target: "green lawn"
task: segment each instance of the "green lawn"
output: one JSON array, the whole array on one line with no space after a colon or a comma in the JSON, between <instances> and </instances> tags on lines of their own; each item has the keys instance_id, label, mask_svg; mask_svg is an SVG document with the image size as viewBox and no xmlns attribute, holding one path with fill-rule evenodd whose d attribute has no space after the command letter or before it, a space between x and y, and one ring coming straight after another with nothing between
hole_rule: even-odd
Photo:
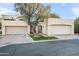
<instances>
[{"instance_id":1,"label":"green lawn","mask_svg":"<svg viewBox=\"0 0 79 59\"><path fill-rule=\"evenodd\" d=\"M51 37L46 35L29 35L31 36L33 40L37 41L38 40L46 40L57 39L56 37L52 36Z\"/></svg>"}]
</instances>

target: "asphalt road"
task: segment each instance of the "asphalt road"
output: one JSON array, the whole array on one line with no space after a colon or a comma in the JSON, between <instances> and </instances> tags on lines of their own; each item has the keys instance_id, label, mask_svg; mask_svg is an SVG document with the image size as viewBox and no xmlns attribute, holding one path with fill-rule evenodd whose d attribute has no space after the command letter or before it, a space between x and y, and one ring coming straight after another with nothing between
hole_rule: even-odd
<instances>
[{"instance_id":1,"label":"asphalt road","mask_svg":"<svg viewBox=\"0 0 79 59\"><path fill-rule=\"evenodd\" d=\"M79 56L79 39L74 39L76 40L65 40L55 41L41 42L37 43L33 43L19 44L14 44L3 47L0 48L0 56Z\"/></svg>"}]
</instances>

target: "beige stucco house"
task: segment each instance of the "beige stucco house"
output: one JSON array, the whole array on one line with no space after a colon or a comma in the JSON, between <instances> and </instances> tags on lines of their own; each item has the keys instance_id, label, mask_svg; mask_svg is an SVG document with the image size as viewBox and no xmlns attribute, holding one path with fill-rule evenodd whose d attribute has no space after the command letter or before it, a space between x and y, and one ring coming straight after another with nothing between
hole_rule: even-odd
<instances>
[{"instance_id":1,"label":"beige stucco house","mask_svg":"<svg viewBox=\"0 0 79 59\"><path fill-rule=\"evenodd\" d=\"M74 34L74 21L72 20L65 20L54 18L49 18L47 19L42 22L40 22L36 28L36 32L39 33L50 35L54 35L67 34ZM23 17L19 16L15 17L16 16L2 16L1 20L2 18L1 23L2 24L1 27L2 35L11 34L24 34L28 33L29 35L30 31L30 26L27 24L28 23L23 20Z\"/></svg>"}]
</instances>

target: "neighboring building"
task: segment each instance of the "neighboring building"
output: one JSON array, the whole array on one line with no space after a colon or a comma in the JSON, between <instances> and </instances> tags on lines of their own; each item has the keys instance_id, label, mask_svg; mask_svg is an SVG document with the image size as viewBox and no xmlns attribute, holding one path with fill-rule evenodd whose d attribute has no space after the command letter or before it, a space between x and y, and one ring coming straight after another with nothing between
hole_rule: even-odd
<instances>
[{"instance_id":1,"label":"neighboring building","mask_svg":"<svg viewBox=\"0 0 79 59\"><path fill-rule=\"evenodd\" d=\"M54 35L67 34L74 34L74 21L72 20L65 20L54 18L49 18L47 19L42 22L40 22L36 28L36 32L39 33L50 35ZM29 35L30 31L30 26L26 23L28 22L25 22L23 17L21 16L16 17L10 16L2 16L2 18L1 25L2 23L1 27L2 35L11 34L24 34L28 33Z\"/></svg>"}]
</instances>

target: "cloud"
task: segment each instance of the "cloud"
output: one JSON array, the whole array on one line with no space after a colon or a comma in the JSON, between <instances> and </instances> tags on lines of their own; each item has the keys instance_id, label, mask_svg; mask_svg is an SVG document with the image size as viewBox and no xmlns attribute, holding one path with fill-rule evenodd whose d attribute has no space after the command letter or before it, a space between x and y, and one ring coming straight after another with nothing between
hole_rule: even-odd
<instances>
[{"instance_id":1,"label":"cloud","mask_svg":"<svg viewBox=\"0 0 79 59\"><path fill-rule=\"evenodd\" d=\"M73 14L77 17L79 17L79 7L75 7L77 8L72 8L72 10Z\"/></svg>"},{"instance_id":2,"label":"cloud","mask_svg":"<svg viewBox=\"0 0 79 59\"><path fill-rule=\"evenodd\" d=\"M4 8L0 8L0 15L16 15L17 13L13 10Z\"/></svg>"}]
</instances>

